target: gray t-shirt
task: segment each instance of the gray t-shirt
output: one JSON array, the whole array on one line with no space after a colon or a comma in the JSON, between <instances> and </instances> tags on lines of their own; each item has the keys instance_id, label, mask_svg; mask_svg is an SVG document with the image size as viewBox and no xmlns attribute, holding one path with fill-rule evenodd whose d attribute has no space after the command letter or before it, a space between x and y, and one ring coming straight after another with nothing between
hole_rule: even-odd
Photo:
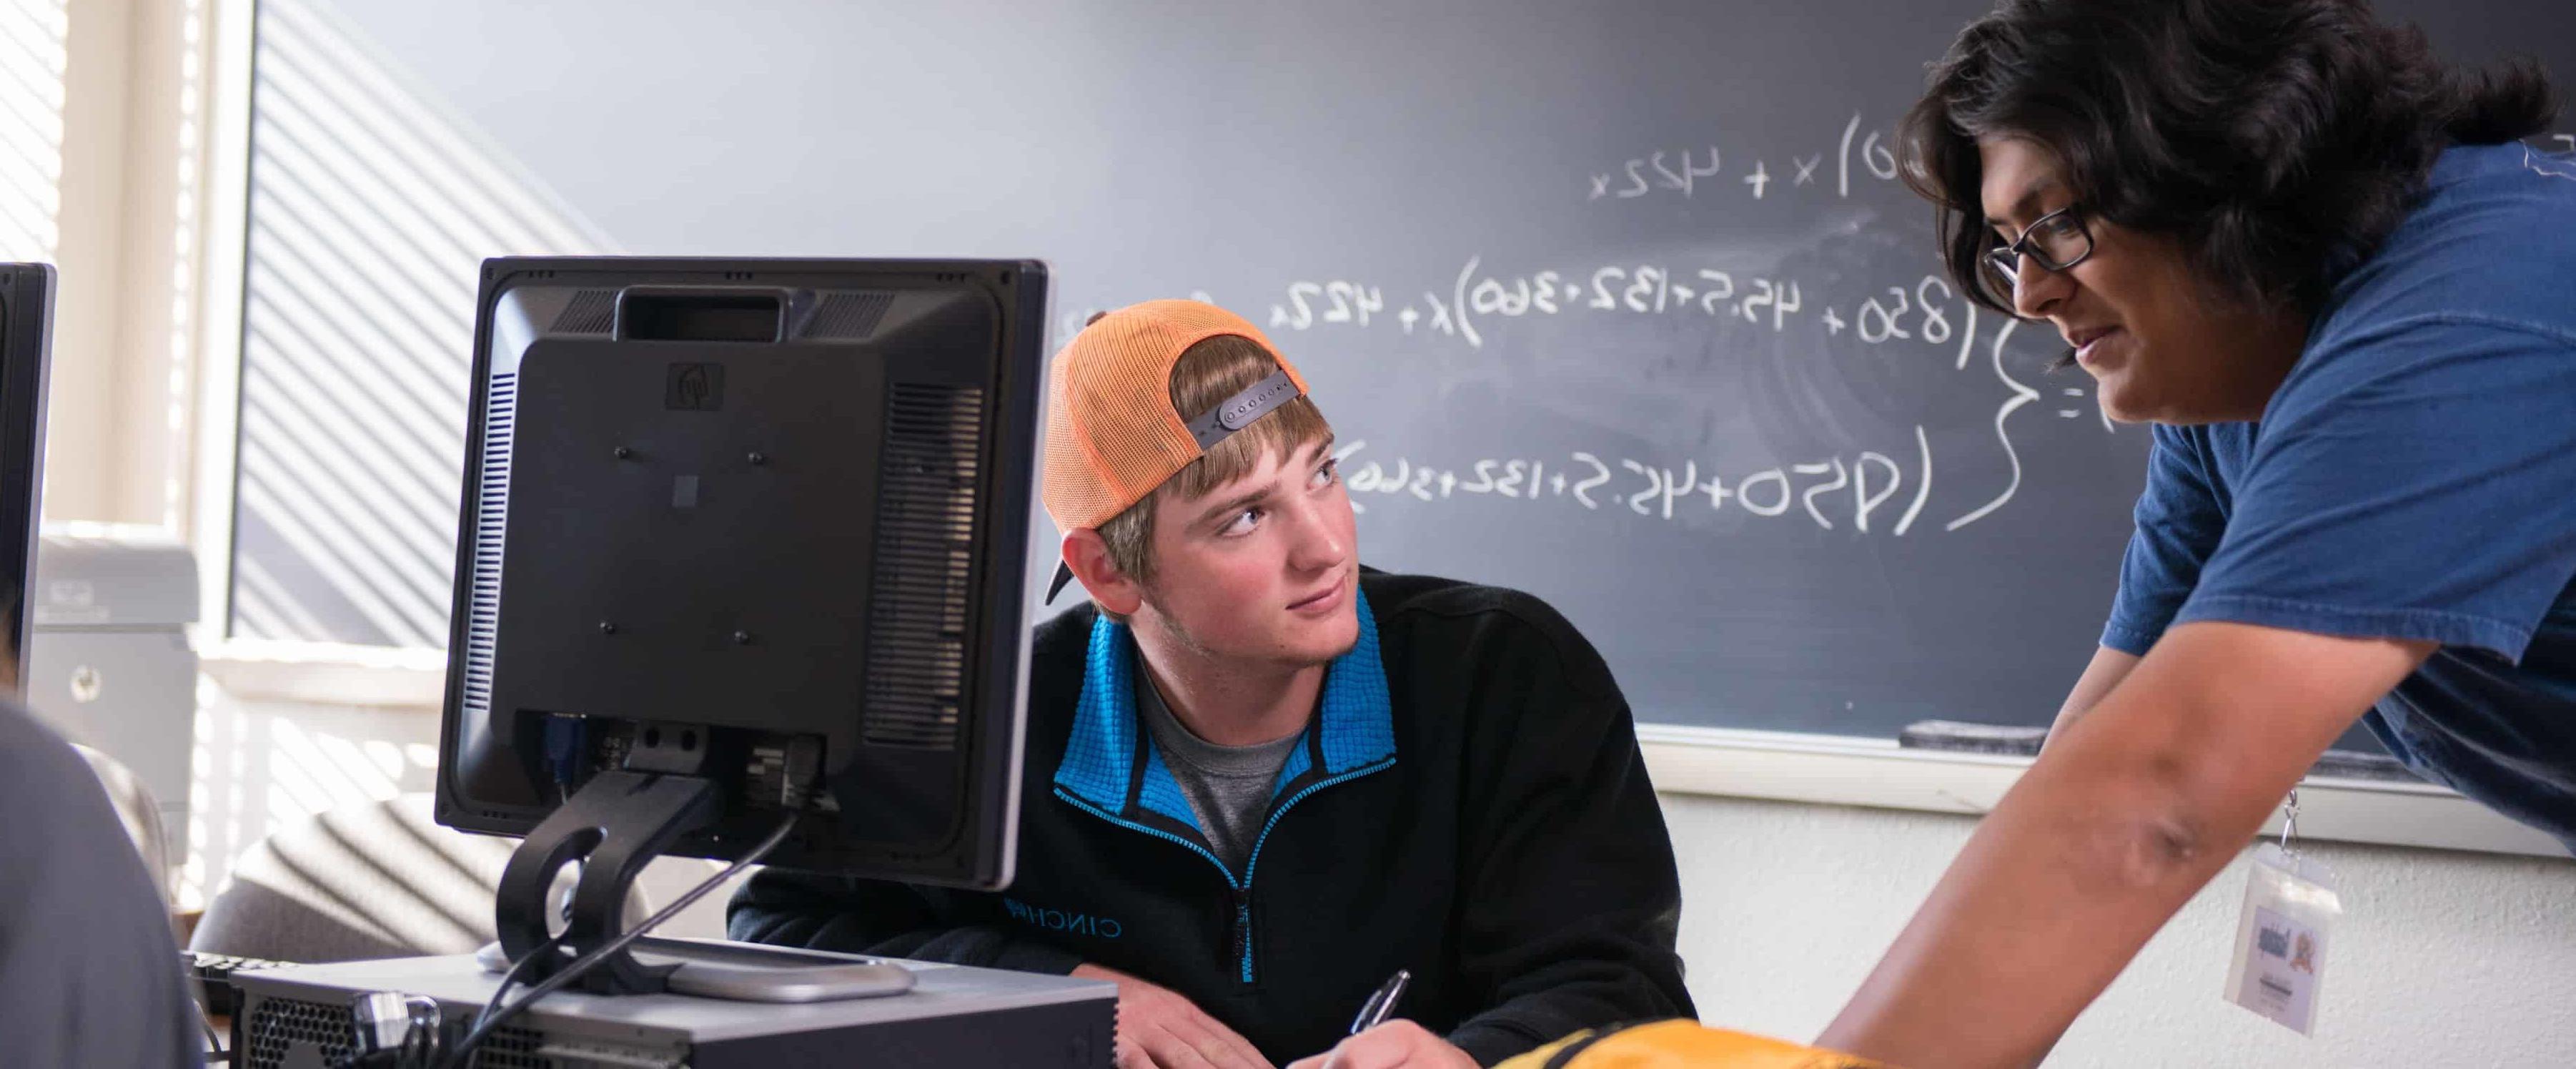
<instances>
[{"instance_id":1,"label":"gray t-shirt","mask_svg":"<svg viewBox=\"0 0 2576 1069\"><path fill-rule=\"evenodd\" d=\"M1167 765L1187 799L1207 840L1224 863L1239 875L1262 830L1277 775L1304 737L1302 732L1275 741L1245 746L1223 746L1200 739L1175 717L1146 673L1136 672L1136 706Z\"/></svg>"},{"instance_id":2,"label":"gray t-shirt","mask_svg":"<svg viewBox=\"0 0 2576 1069\"><path fill-rule=\"evenodd\" d=\"M14 705L0 701L0 1037L9 1064L31 1066L195 1066L201 1063L202 1039L163 902L96 776L69 746Z\"/></svg>"}]
</instances>

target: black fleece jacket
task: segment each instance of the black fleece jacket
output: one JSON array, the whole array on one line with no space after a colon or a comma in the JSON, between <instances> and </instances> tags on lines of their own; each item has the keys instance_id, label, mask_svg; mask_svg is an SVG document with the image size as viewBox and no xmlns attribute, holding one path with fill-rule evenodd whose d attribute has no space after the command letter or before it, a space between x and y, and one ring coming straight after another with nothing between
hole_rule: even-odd
<instances>
[{"instance_id":1,"label":"black fleece jacket","mask_svg":"<svg viewBox=\"0 0 2576 1069\"><path fill-rule=\"evenodd\" d=\"M736 939L1053 973L1090 961L1174 988L1281 1064L1332 1047L1369 993L1399 968L1415 977L1398 1010L1489 1064L1584 1028L1693 1013L1674 946L1680 904L1675 860L1625 703L1600 657L1562 616L1528 594L1431 578L1363 572L1360 645L1331 666L1316 716L1275 789L1265 830L1241 873L1217 861L1131 706L1135 651L1127 632L1084 606L1039 626L1033 650L1022 822L1014 886L999 895L772 870L759 873L732 901L728 929Z\"/></svg>"}]
</instances>

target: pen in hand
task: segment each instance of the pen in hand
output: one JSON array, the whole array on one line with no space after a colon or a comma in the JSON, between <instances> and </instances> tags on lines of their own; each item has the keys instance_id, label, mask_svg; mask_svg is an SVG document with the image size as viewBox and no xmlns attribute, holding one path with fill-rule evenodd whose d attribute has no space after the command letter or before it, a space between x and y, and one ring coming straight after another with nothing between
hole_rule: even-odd
<instances>
[{"instance_id":1,"label":"pen in hand","mask_svg":"<svg viewBox=\"0 0 2576 1069\"><path fill-rule=\"evenodd\" d=\"M1360 1010L1350 1030L1350 1034L1356 1036L1384 1022L1391 1014L1409 982L1410 976L1409 970L1398 969L1384 984L1371 994Z\"/></svg>"}]
</instances>

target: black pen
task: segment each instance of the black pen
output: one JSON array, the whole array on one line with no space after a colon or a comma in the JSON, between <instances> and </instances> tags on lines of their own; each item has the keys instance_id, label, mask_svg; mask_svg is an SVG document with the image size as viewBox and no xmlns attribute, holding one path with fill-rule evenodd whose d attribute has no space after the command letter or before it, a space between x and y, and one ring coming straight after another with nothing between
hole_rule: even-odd
<instances>
[{"instance_id":1,"label":"black pen","mask_svg":"<svg viewBox=\"0 0 2576 1069\"><path fill-rule=\"evenodd\" d=\"M1350 1035L1358 1035L1384 1022L1391 1013L1407 986L1410 976L1409 970L1398 969L1382 986L1372 993L1361 1009L1350 1030Z\"/></svg>"}]
</instances>

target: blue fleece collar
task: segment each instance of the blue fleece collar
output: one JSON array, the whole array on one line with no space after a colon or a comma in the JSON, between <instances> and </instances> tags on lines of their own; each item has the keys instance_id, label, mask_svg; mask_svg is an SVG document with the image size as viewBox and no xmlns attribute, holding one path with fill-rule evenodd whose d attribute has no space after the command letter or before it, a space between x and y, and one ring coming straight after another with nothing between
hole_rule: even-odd
<instances>
[{"instance_id":1,"label":"blue fleece collar","mask_svg":"<svg viewBox=\"0 0 2576 1069\"><path fill-rule=\"evenodd\" d=\"M1090 636L1082 689L1065 755L1054 776L1055 785L1078 798L1113 813L1124 811L1133 784L1142 807L1195 827L1191 810L1150 746L1139 752L1140 724L1134 702L1136 651L1129 628L1102 615L1096 619ZM1309 751L1319 751L1328 776L1393 759L1395 750L1390 693L1379 649L1377 628L1365 595L1355 590L1359 637L1353 648L1329 664L1315 723L1307 729L1318 745L1297 747L1273 789L1277 790L1313 769Z\"/></svg>"}]
</instances>

